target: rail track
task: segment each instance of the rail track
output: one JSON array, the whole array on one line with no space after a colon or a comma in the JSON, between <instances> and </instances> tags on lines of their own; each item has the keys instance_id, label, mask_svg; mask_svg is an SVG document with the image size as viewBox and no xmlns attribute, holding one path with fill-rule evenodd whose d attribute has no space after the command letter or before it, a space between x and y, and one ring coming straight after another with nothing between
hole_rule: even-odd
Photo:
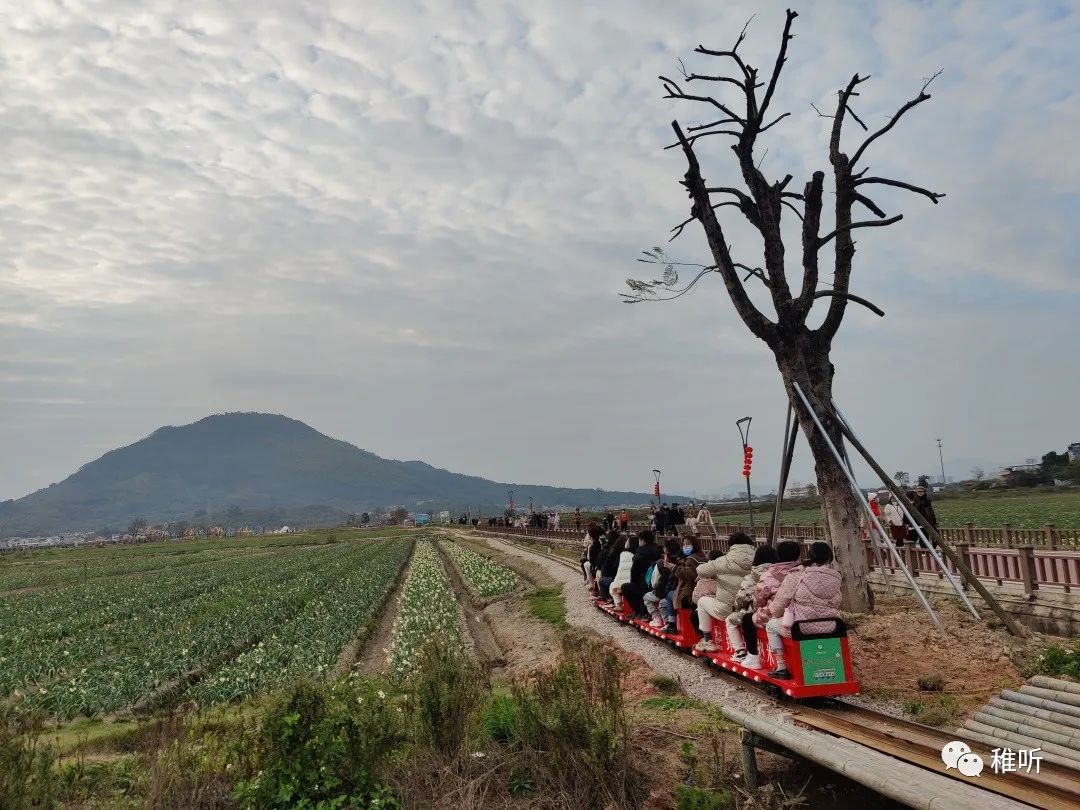
<instances>
[{"instance_id":1,"label":"rail track","mask_svg":"<svg viewBox=\"0 0 1080 810\"><path fill-rule=\"evenodd\" d=\"M984 759L985 769L979 777L965 777L954 768L945 771L941 755L942 748L953 739L964 739L963 735L901 719L841 700L829 700L820 705L796 703L766 694L758 687L735 675L716 670L720 674L762 694L790 713L794 724L843 739L988 792L986 808L994 807L994 794L1034 807L1060 810L1080 808L1080 772L1043 761L1037 773L1012 772L998 774L991 770L991 751L988 746L971 740L964 740ZM549 559L575 571L580 569L573 560L517 542L512 536L498 535L499 539L537 556Z\"/></svg>"}]
</instances>

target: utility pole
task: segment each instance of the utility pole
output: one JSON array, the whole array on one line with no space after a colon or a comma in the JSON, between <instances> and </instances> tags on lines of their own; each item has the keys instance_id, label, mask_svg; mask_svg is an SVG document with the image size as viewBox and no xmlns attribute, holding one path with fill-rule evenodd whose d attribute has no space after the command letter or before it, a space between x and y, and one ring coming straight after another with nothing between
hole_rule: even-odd
<instances>
[{"instance_id":1,"label":"utility pole","mask_svg":"<svg viewBox=\"0 0 1080 810\"><path fill-rule=\"evenodd\" d=\"M941 477L943 488L946 482L946 477L943 463L942 444L942 438L937 438L936 440L939 451L939 460L941 468Z\"/></svg>"}]
</instances>

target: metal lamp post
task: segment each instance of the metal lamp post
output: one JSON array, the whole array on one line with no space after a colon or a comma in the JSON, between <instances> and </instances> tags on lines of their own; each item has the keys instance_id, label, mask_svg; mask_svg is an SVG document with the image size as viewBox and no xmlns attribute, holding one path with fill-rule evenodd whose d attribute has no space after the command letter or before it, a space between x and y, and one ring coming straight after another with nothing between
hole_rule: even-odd
<instances>
[{"instance_id":1,"label":"metal lamp post","mask_svg":"<svg viewBox=\"0 0 1080 810\"><path fill-rule=\"evenodd\" d=\"M752 538L754 533L754 525L750 477L753 451L748 441L750 426L752 418L748 416L737 420L736 424L739 432L744 454L743 476L746 482L746 488L750 533Z\"/></svg>"},{"instance_id":2,"label":"metal lamp post","mask_svg":"<svg viewBox=\"0 0 1080 810\"><path fill-rule=\"evenodd\" d=\"M661 471L658 469L653 469L652 471L655 481L654 490L654 494L657 499L657 509L659 509L661 504L660 499L661 495L660 486L660 479Z\"/></svg>"},{"instance_id":3,"label":"metal lamp post","mask_svg":"<svg viewBox=\"0 0 1080 810\"><path fill-rule=\"evenodd\" d=\"M946 477L944 469L943 461L942 446L942 438L936 438L937 446L939 450L939 461L941 469L941 479L943 488L946 483Z\"/></svg>"}]
</instances>

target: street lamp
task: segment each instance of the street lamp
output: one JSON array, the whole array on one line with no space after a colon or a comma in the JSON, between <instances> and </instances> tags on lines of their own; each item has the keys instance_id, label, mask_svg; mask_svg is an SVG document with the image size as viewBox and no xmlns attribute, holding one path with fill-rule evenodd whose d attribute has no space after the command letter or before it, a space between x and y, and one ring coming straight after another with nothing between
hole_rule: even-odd
<instances>
[{"instance_id":1,"label":"street lamp","mask_svg":"<svg viewBox=\"0 0 1080 810\"><path fill-rule=\"evenodd\" d=\"M658 469L653 469L652 471L655 480L654 489L654 494L657 499L657 507L659 510L660 504L661 491L660 488L660 479L661 471Z\"/></svg>"},{"instance_id":2,"label":"street lamp","mask_svg":"<svg viewBox=\"0 0 1080 810\"><path fill-rule=\"evenodd\" d=\"M752 448L748 443L750 425L752 418L748 416L737 420L736 424L739 432L744 454L743 475L746 481L746 487L750 533L752 538L754 533L754 527L750 478L753 452Z\"/></svg>"},{"instance_id":3,"label":"street lamp","mask_svg":"<svg viewBox=\"0 0 1080 810\"><path fill-rule=\"evenodd\" d=\"M511 515L513 515L514 508L513 495L513 488L508 491L508 508Z\"/></svg>"},{"instance_id":4,"label":"street lamp","mask_svg":"<svg viewBox=\"0 0 1080 810\"><path fill-rule=\"evenodd\" d=\"M942 438L936 438L937 446L939 450L939 462L941 466L941 474L942 486L944 486L946 482L946 478L943 464L942 445Z\"/></svg>"}]
</instances>

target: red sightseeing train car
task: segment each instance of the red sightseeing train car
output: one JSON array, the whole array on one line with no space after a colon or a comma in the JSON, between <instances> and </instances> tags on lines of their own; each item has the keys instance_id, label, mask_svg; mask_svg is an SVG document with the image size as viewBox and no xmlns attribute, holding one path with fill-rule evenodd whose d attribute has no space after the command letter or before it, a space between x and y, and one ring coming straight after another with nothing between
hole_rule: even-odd
<instances>
[{"instance_id":1,"label":"red sightseeing train car","mask_svg":"<svg viewBox=\"0 0 1080 810\"><path fill-rule=\"evenodd\" d=\"M726 624L721 621L713 622L713 642L717 651L706 652L694 648L701 636L693 624L690 609L677 610L677 633L672 634L651 626L648 622L635 618L625 601L621 614L610 604L597 599L596 606L618 620L705 660L715 666L794 699L834 697L859 693L859 686L854 677L845 623L840 618L795 623L790 638L783 638L785 661L792 679L784 680L769 677L768 672L775 668L775 660L769 649L765 630L758 628L758 642L762 669L750 669L744 666L732 655L733 650L726 636ZM804 626L831 625L827 632L806 632Z\"/></svg>"}]
</instances>

